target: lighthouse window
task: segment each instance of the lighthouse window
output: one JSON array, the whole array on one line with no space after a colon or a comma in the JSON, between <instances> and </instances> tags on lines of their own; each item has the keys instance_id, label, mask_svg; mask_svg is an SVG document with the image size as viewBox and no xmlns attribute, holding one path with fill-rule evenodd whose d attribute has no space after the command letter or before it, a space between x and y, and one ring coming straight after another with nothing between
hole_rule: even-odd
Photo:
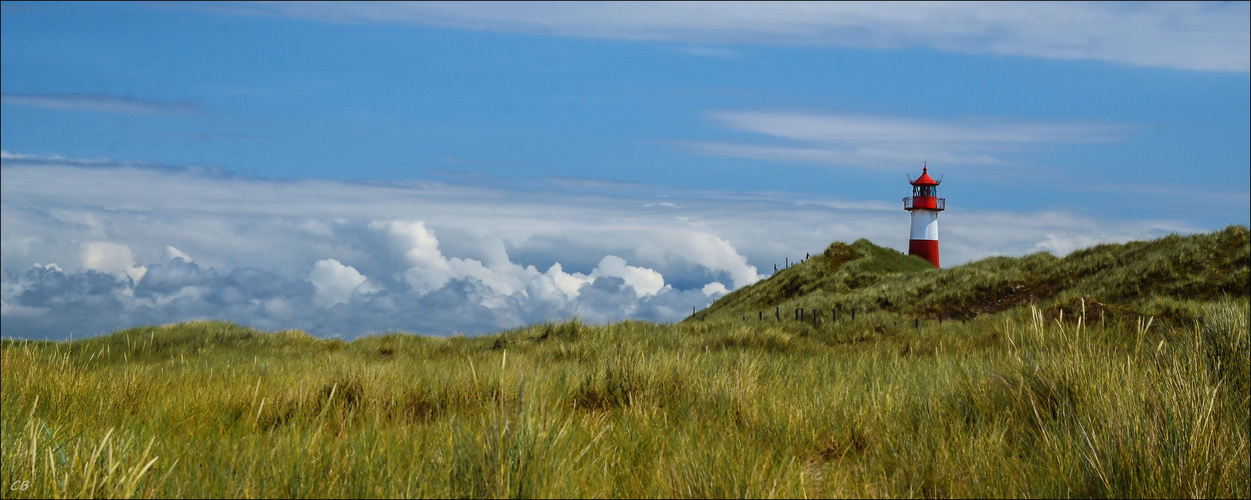
<instances>
[{"instance_id":1,"label":"lighthouse window","mask_svg":"<svg viewBox=\"0 0 1251 500\"><path fill-rule=\"evenodd\" d=\"M935 196L935 186L921 185L923 186L914 186L914 196Z\"/></svg>"}]
</instances>

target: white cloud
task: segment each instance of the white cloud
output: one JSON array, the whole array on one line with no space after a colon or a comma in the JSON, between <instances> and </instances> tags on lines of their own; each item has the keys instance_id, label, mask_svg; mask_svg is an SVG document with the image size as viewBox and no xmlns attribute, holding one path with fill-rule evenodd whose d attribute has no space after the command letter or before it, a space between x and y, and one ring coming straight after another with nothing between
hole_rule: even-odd
<instances>
[{"instance_id":1,"label":"white cloud","mask_svg":"<svg viewBox=\"0 0 1251 500\"><path fill-rule=\"evenodd\" d=\"M766 111L721 111L710 114L713 118L733 128L793 139L824 143L966 145L1112 142L1123 138L1138 127L1129 125L1086 122L1048 122L999 119L930 120L915 118L865 115L825 114Z\"/></svg>"},{"instance_id":2,"label":"white cloud","mask_svg":"<svg viewBox=\"0 0 1251 500\"><path fill-rule=\"evenodd\" d=\"M181 114L198 112L200 108L197 104L190 101L170 101L101 94L68 93L48 94L19 94L5 93L0 95L0 100L4 105L27 106L57 109L135 114Z\"/></svg>"},{"instance_id":3,"label":"white cloud","mask_svg":"<svg viewBox=\"0 0 1251 500\"><path fill-rule=\"evenodd\" d=\"M278 3L231 7L230 12L288 16L347 23L415 24L478 30L523 32L559 36L679 42L697 44L794 44L880 49L923 47L960 53L1034 57L1065 60L1096 60L1128 65L1207 71L1247 72L1251 67L1251 11L1246 3L1154 3L1056 3L802 2L544 3L501 3L424 2Z\"/></svg>"},{"instance_id":4,"label":"white cloud","mask_svg":"<svg viewBox=\"0 0 1251 500\"><path fill-rule=\"evenodd\" d=\"M323 259L315 263L309 279L316 289L315 297L318 303L324 307L328 307L349 302L354 293L368 293L374 290L367 283L367 279L354 268L343 264L335 259Z\"/></svg>"},{"instance_id":5,"label":"white cloud","mask_svg":"<svg viewBox=\"0 0 1251 500\"><path fill-rule=\"evenodd\" d=\"M561 293L568 299L577 298L582 287L590 284L600 277L622 278L625 285L631 287L639 298L654 295L665 287L663 275L651 269L628 265L624 259L613 255L604 256L588 276L581 273L565 274L559 262L552 265L546 273L539 273L534 266L523 266L512 263L498 239L488 246L493 255L489 267L478 260L468 258L446 257L439 248L439 241L423 222L417 221L370 222L370 229L387 231L398 244L406 262L410 267L404 273L405 280L419 295L425 295L442 288L453 279L473 279L501 295L511 295L529 290L531 281L540 280L539 290L544 297L553 298L548 288Z\"/></svg>"},{"instance_id":6,"label":"white cloud","mask_svg":"<svg viewBox=\"0 0 1251 500\"><path fill-rule=\"evenodd\" d=\"M83 268L112 274L125 275L136 281L140 280L146 272L146 268L137 266L130 248L125 244L97 241L87 243L82 246L82 264Z\"/></svg>"},{"instance_id":7,"label":"white cloud","mask_svg":"<svg viewBox=\"0 0 1251 500\"><path fill-rule=\"evenodd\" d=\"M676 322L721 294L764 277L757 270L822 251L830 242L863 239L906 250L907 215L893 203L798 196L792 193L673 192L649 197L636 191L624 197L553 190L489 188L438 183L369 184L329 181L274 181L240 178L198 170L92 163L11 156L0 170L0 266L3 270L4 335L47 336L97 334L121 326L211 317L267 328L303 328L319 335L354 335L395 329L438 334L486 332L575 315L593 323L633 318ZM1173 221L1108 221L1061 212L975 212L953 205L943 214L943 262L948 266L991 254L1025 254L1044 248L1060 253L1094 242L1147 238L1198 229Z\"/></svg>"},{"instance_id":8,"label":"white cloud","mask_svg":"<svg viewBox=\"0 0 1251 500\"><path fill-rule=\"evenodd\" d=\"M728 240L706 231L660 231L654 233L655 241L641 247L641 255L648 256L659 259L666 255L674 254L687 256L708 270L727 273L735 288L747 286L765 277L757 273L757 267L748 263L747 259Z\"/></svg>"},{"instance_id":9,"label":"white cloud","mask_svg":"<svg viewBox=\"0 0 1251 500\"><path fill-rule=\"evenodd\" d=\"M719 282L710 282L702 288L702 293L707 296L712 297L716 295L722 295L728 293L728 290L725 285Z\"/></svg>"},{"instance_id":10,"label":"white cloud","mask_svg":"<svg viewBox=\"0 0 1251 500\"><path fill-rule=\"evenodd\" d=\"M607 277L621 278L627 286L631 287L639 298L655 294L665 287L663 276L654 270L628 265L624 259L611 255L602 258L595 270L591 273L590 278Z\"/></svg>"},{"instance_id":11,"label":"white cloud","mask_svg":"<svg viewBox=\"0 0 1251 500\"><path fill-rule=\"evenodd\" d=\"M423 295L443 287L452 277L452 268L438 248L438 241L422 222L392 221L387 223L371 222L369 228L386 230L392 237L400 248L405 261L408 267L404 274L406 281L418 293Z\"/></svg>"},{"instance_id":12,"label":"white cloud","mask_svg":"<svg viewBox=\"0 0 1251 500\"><path fill-rule=\"evenodd\" d=\"M994 156L1011 149L1031 144L1112 142L1126 138L1141 127L1137 125L1083 121L1033 121L999 118L925 119L905 117L778 111L717 111L709 114L710 118L733 129L761 134L778 139L803 143L803 147L722 142L689 142L676 144L698 154L793 162L818 163L867 168L897 168L901 164L913 164L925 161L949 165L1008 165L1012 163Z\"/></svg>"},{"instance_id":13,"label":"white cloud","mask_svg":"<svg viewBox=\"0 0 1251 500\"><path fill-rule=\"evenodd\" d=\"M908 148L860 147L849 144L843 148L829 146L802 148L721 142L688 142L677 145L694 153L715 156L747 158L772 161L825 164L869 168L897 168L902 164L911 165L923 160L938 164L955 165L1009 165L1009 162L986 154L960 154L940 149L912 147Z\"/></svg>"},{"instance_id":14,"label":"white cloud","mask_svg":"<svg viewBox=\"0 0 1251 500\"><path fill-rule=\"evenodd\" d=\"M576 273L570 274L563 272L562 265L558 262L554 264L545 273L547 280L542 279L544 290L548 279L551 283L550 288L555 289L570 299L576 299L582 286L589 284L591 280L581 273ZM549 292L543 295L549 295Z\"/></svg>"},{"instance_id":15,"label":"white cloud","mask_svg":"<svg viewBox=\"0 0 1251 500\"><path fill-rule=\"evenodd\" d=\"M690 55L723 59L734 59L743 57L743 53L738 51L716 47L690 46L680 49L681 52Z\"/></svg>"},{"instance_id":16,"label":"white cloud","mask_svg":"<svg viewBox=\"0 0 1251 500\"><path fill-rule=\"evenodd\" d=\"M165 248L165 254L166 260L172 260L176 258L179 258L187 262L193 262L193 259L183 252L175 247L167 245Z\"/></svg>"},{"instance_id":17,"label":"white cloud","mask_svg":"<svg viewBox=\"0 0 1251 500\"><path fill-rule=\"evenodd\" d=\"M446 257L439 248L439 241L422 221L394 221L382 222L376 221L369 224L370 229L386 231L398 246L409 268L404 273L405 280L417 293L424 295L442 288L451 280L472 278L503 295L511 295L521 289L524 281L539 274L532 266L525 268L512 263L499 240L487 241L484 249L489 256L490 267L477 260L469 258Z\"/></svg>"}]
</instances>

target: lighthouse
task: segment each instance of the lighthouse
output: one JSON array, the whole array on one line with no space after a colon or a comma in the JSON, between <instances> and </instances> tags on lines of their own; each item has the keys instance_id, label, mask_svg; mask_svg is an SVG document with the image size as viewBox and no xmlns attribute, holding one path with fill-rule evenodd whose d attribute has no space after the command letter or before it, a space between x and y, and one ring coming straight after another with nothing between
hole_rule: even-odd
<instances>
[{"instance_id":1,"label":"lighthouse","mask_svg":"<svg viewBox=\"0 0 1251 500\"><path fill-rule=\"evenodd\" d=\"M936 267L940 267L938 233L938 214L945 209L945 198L937 198L937 187L940 183L927 174L928 167L923 165L923 172L921 176L909 182L913 188L912 196L903 198L904 208L911 216L911 224L909 248L909 255L915 255L926 259Z\"/></svg>"}]
</instances>

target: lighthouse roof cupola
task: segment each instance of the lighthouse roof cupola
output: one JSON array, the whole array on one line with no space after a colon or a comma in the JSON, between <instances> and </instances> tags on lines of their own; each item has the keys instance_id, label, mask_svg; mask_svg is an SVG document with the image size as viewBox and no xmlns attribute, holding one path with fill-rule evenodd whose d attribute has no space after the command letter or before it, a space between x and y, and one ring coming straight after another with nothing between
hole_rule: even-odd
<instances>
[{"instance_id":1,"label":"lighthouse roof cupola","mask_svg":"<svg viewBox=\"0 0 1251 500\"><path fill-rule=\"evenodd\" d=\"M937 196L937 186L941 183L929 176L927 166L924 166L922 175L909 183L913 186L913 197L933 197Z\"/></svg>"},{"instance_id":2,"label":"lighthouse roof cupola","mask_svg":"<svg viewBox=\"0 0 1251 500\"><path fill-rule=\"evenodd\" d=\"M922 175L915 179L909 181L912 186L912 196L904 198L905 210L929 210L942 211L945 207L945 199L938 197L937 188L941 181L935 179L928 174L928 167L924 165Z\"/></svg>"},{"instance_id":3,"label":"lighthouse roof cupola","mask_svg":"<svg viewBox=\"0 0 1251 500\"><path fill-rule=\"evenodd\" d=\"M936 186L940 184L940 182L935 180L930 176L928 174L928 170L927 166L923 168L923 172L921 176L910 182L911 185L916 186Z\"/></svg>"}]
</instances>

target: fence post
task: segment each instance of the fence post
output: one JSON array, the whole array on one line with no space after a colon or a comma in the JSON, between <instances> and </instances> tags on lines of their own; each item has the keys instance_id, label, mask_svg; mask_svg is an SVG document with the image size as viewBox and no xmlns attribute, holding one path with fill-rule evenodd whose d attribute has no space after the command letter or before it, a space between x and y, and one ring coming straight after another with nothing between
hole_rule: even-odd
<instances>
[{"instance_id":1,"label":"fence post","mask_svg":"<svg viewBox=\"0 0 1251 500\"><path fill-rule=\"evenodd\" d=\"M837 318L837 312L836 308L832 308L831 311L831 323L836 322Z\"/></svg>"},{"instance_id":2,"label":"fence post","mask_svg":"<svg viewBox=\"0 0 1251 500\"><path fill-rule=\"evenodd\" d=\"M759 320L762 321L763 321L763 313L762 311L758 311Z\"/></svg>"},{"instance_id":3,"label":"fence post","mask_svg":"<svg viewBox=\"0 0 1251 500\"><path fill-rule=\"evenodd\" d=\"M919 318L914 318L915 328L919 329Z\"/></svg>"},{"instance_id":4,"label":"fence post","mask_svg":"<svg viewBox=\"0 0 1251 500\"><path fill-rule=\"evenodd\" d=\"M853 307L851 310L851 320L853 321L855 320L856 312L855 308Z\"/></svg>"},{"instance_id":5,"label":"fence post","mask_svg":"<svg viewBox=\"0 0 1251 500\"><path fill-rule=\"evenodd\" d=\"M780 306L776 306L775 313L776 318L780 321Z\"/></svg>"}]
</instances>

